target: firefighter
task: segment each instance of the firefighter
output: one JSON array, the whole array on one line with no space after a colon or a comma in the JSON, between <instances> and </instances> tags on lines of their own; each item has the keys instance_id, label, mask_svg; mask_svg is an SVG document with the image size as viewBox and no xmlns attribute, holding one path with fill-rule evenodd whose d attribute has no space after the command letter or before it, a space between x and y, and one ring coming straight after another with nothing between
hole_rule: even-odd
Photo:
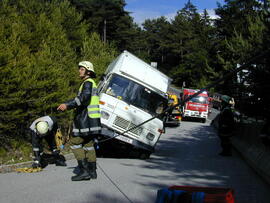
<instances>
[{"instance_id":1,"label":"firefighter","mask_svg":"<svg viewBox=\"0 0 270 203\"><path fill-rule=\"evenodd\" d=\"M49 147L52 152L53 159L56 166L66 166L65 160L63 156L60 155L60 151L57 148L55 140L55 135L57 131L58 127L56 118L52 116L44 116L37 119L31 124L30 129L31 136L32 140L32 144L34 156L34 162L32 165L33 168L44 167L46 166L46 160L42 157L43 151L43 147L41 143L43 138L47 141Z\"/></svg>"},{"instance_id":2,"label":"firefighter","mask_svg":"<svg viewBox=\"0 0 270 203\"><path fill-rule=\"evenodd\" d=\"M94 141L96 137L100 134L101 128L100 118L99 99L97 92L97 87L95 81L91 78L97 78L92 63L88 61L83 61L78 64L79 72L79 76L82 81L77 96L73 99L59 105L58 110L64 111L68 109L76 109L74 118L73 123L73 131L72 136L70 140L71 148L77 160L80 171L76 176L71 177L71 181L77 181L95 179L97 178L96 167L96 154L94 146Z\"/></svg>"},{"instance_id":3,"label":"firefighter","mask_svg":"<svg viewBox=\"0 0 270 203\"><path fill-rule=\"evenodd\" d=\"M221 111L219 115L218 126L218 135L220 139L220 142L222 150L219 154L219 155L224 156L230 156L232 155L231 148L232 148L230 138L233 134L234 128L234 115L233 110L234 102L233 98L230 97L226 95L222 95L221 98Z\"/></svg>"}]
</instances>

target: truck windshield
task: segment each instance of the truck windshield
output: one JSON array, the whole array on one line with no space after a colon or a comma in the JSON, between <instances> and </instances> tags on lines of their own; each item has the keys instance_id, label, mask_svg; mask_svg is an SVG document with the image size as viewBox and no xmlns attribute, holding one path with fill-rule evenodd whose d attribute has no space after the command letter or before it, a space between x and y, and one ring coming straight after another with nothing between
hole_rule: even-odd
<instances>
[{"instance_id":1,"label":"truck windshield","mask_svg":"<svg viewBox=\"0 0 270 203\"><path fill-rule=\"evenodd\" d=\"M121 76L114 74L111 78L109 83L107 87L102 91L127 103L137 107L153 115L155 115L162 112L165 107L166 109L167 100L163 97L155 92L133 81Z\"/></svg>"},{"instance_id":2,"label":"truck windshield","mask_svg":"<svg viewBox=\"0 0 270 203\"><path fill-rule=\"evenodd\" d=\"M195 97L194 97L190 100L188 101L192 102L204 104L207 104L208 102L208 101L207 97L199 96Z\"/></svg>"}]
</instances>

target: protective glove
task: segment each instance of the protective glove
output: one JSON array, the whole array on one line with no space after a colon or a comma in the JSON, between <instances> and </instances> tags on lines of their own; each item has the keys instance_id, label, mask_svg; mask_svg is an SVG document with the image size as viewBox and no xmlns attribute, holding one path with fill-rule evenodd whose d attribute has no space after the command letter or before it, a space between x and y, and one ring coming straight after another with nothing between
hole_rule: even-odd
<instances>
[{"instance_id":1,"label":"protective glove","mask_svg":"<svg viewBox=\"0 0 270 203\"><path fill-rule=\"evenodd\" d=\"M59 156L60 152L60 150L53 149L55 150L52 151L52 155L57 156Z\"/></svg>"}]
</instances>

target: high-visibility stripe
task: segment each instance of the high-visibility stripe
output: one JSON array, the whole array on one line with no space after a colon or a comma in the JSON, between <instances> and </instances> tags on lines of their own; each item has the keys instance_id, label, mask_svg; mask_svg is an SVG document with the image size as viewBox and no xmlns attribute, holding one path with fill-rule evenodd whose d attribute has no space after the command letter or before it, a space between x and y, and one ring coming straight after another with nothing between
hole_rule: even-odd
<instances>
[{"instance_id":1,"label":"high-visibility stripe","mask_svg":"<svg viewBox=\"0 0 270 203\"><path fill-rule=\"evenodd\" d=\"M85 128L83 129L73 129L73 132L77 133L82 132L80 133L89 132L89 128Z\"/></svg>"},{"instance_id":2,"label":"high-visibility stripe","mask_svg":"<svg viewBox=\"0 0 270 203\"><path fill-rule=\"evenodd\" d=\"M89 151L94 150L94 147L83 147L84 150Z\"/></svg>"},{"instance_id":3,"label":"high-visibility stripe","mask_svg":"<svg viewBox=\"0 0 270 203\"><path fill-rule=\"evenodd\" d=\"M80 132L85 133L85 132L89 132L89 128L84 128L86 129L80 129Z\"/></svg>"},{"instance_id":4,"label":"high-visibility stripe","mask_svg":"<svg viewBox=\"0 0 270 203\"><path fill-rule=\"evenodd\" d=\"M80 145L73 145L69 147L72 149L77 149L82 148L82 147L81 143Z\"/></svg>"},{"instance_id":5,"label":"high-visibility stripe","mask_svg":"<svg viewBox=\"0 0 270 203\"><path fill-rule=\"evenodd\" d=\"M76 103L79 107L81 104L81 103L78 97L76 97L75 100Z\"/></svg>"},{"instance_id":6,"label":"high-visibility stripe","mask_svg":"<svg viewBox=\"0 0 270 203\"><path fill-rule=\"evenodd\" d=\"M90 131L96 131L101 130L101 127L92 127L91 126Z\"/></svg>"},{"instance_id":7,"label":"high-visibility stripe","mask_svg":"<svg viewBox=\"0 0 270 203\"><path fill-rule=\"evenodd\" d=\"M87 108L98 108L99 110L99 105L88 105Z\"/></svg>"},{"instance_id":8,"label":"high-visibility stripe","mask_svg":"<svg viewBox=\"0 0 270 203\"><path fill-rule=\"evenodd\" d=\"M97 110L93 111L91 110L90 109L89 114L98 114L99 112L100 111L95 111Z\"/></svg>"},{"instance_id":9,"label":"high-visibility stripe","mask_svg":"<svg viewBox=\"0 0 270 203\"><path fill-rule=\"evenodd\" d=\"M38 148L33 148L33 151L40 151L40 149Z\"/></svg>"},{"instance_id":10,"label":"high-visibility stripe","mask_svg":"<svg viewBox=\"0 0 270 203\"><path fill-rule=\"evenodd\" d=\"M73 132L77 133L82 132L80 133L85 133L91 131L96 131L101 130L101 127L99 126L95 127L81 129L73 129Z\"/></svg>"}]
</instances>

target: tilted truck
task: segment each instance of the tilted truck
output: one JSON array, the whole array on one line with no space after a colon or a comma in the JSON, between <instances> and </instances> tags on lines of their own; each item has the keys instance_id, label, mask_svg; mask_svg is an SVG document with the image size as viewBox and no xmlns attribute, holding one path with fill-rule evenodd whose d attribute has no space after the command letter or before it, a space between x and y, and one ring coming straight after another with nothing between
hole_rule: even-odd
<instances>
[{"instance_id":1,"label":"tilted truck","mask_svg":"<svg viewBox=\"0 0 270 203\"><path fill-rule=\"evenodd\" d=\"M182 114L183 118L188 117L193 117L198 118L202 120L202 122L206 122L207 116L208 118L209 108L209 97L207 92L205 91L201 93L198 96L194 97L186 102L185 103L182 108ZM183 89L182 100L184 100L192 95L193 95L199 91L200 90L188 89Z\"/></svg>"},{"instance_id":2,"label":"tilted truck","mask_svg":"<svg viewBox=\"0 0 270 203\"><path fill-rule=\"evenodd\" d=\"M102 131L103 139L113 138L107 142L111 143L109 144L121 148L125 147L127 154L131 149L137 152L139 158L148 158L152 152L154 152L155 146L164 130L163 122L162 118L156 118L142 125L123 134L122 133L138 125L162 112L165 109L168 102L166 95L171 79L156 69L127 51L124 51L109 65L102 80L98 85L100 100Z\"/></svg>"}]
</instances>

